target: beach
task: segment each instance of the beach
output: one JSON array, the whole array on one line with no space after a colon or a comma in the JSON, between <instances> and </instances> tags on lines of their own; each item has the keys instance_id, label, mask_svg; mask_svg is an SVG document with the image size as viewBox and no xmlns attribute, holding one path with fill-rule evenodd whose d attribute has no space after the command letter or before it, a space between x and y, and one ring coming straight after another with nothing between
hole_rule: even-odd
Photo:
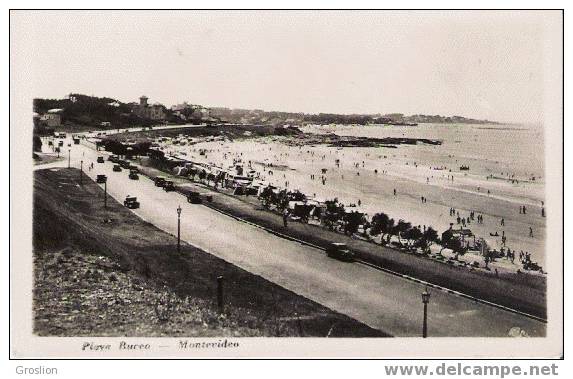
<instances>
[{"instance_id":1,"label":"beach","mask_svg":"<svg viewBox=\"0 0 573 379\"><path fill-rule=\"evenodd\" d=\"M441 233L451 226L458 229L457 214L467 220L471 211L483 217L483 224L471 219L467 225L477 237L483 237L491 249L503 248L502 236L506 236L505 247L516 252L515 264L507 263L518 268L520 251L529 252L532 260L544 265L545 218L541 214L545 198L543 140L542 128L511 125L465 125L423 124L419 126L305 126L303 132L317 134L334 133L340 135L376 138L393 137L440 139L441 145L419 143L379 147L337 147L322 144L299 146L288 143L291 137L266 136L255 138L215 140L198 139L195 144L173 144L170 140L161 144L165 152L185 156L189 159L225 167L238 163L251 166L262 181L282 188L297 189L310 196L323 200L336 198L347 206L352 205L371 216L378 212L384 212L396 220L402 219L421 226L431 226ZM455 209L454 216L450 216L450 207ZM526 209L524 214L520 211L523 205ZM460 170L465 165L469 170Z\"/></svg>"}]
</instances>

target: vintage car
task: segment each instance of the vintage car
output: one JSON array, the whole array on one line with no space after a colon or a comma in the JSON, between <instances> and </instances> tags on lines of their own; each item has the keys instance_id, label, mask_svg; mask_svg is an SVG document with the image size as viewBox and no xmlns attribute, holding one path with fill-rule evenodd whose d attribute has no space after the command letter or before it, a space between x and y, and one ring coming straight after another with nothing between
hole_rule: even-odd
<instances>
[{"instance_id":1,"label":"vintage car","mask_svg":"<svg viewBox=\"0 0 573 379\"><path fill-rule=\"evenodd\" d=\"M127 169L129 169L131 164L129 161L125 160L119 160L118 162L122 168Z\"/></svg>"},{"instance_id":2,"label":"vintage car","mask_svg":"<svg viewBox=\"0 0 573 379\"><path fill-rule=\"evenodd\" d=\"M107 182L107 176L102 174L98 174L96 177L96 183L102 184Z\"/></svg>"},{"instance_id":3,"label":"vintage car","mask_svg":"<svg viewBox=\"0 0 573 379\"><path fill-rule=\"evenodd\" d=\"M176 190L175 189L174 182L169 180L165 180L163 187L163 189L167 192Z\"/></svg>"},{"instance_id":4,"label":"vintage car","mask_svg":"<svg viewBox=\"0 0 573 379\"><path fill-rule=\"evenodd\" d=\"M111 155L108 157L108 161L110 161L114 163L118 163L119 161L119 157L116 155Z\"/></svg>"},{"instance_id":5,"label":"vintage car","mask_svg":"<svg viewBox=\"0 0 573 379\"><path fill-rule=\"evenodd\" d=\"M97 163L104 163L105 161L104 162L104 158L103 156L99 156L97 159Z\"/></svg>"},{"instance_id":6,"label":"vintage car","mask_svg":"<svg viewBox=\"0 0 573 379\"><path fill-rule=\"evenodd\" d=\"M355 254L349 250L346 244L342 243L330 243L326 250L327 256L333 258L343 261L350 262L354 261Z\"/></svg>"},{"instance_id":7,"label":"vintage car","mask_svg":"<svg viewBox=\"0 0 573 379\"><path fill-rule=\"evenodd\" d=\"M122 170L121 166L118 164L114 164L113 169L114 172L121 172Z\"/></svg>"},{"instance_id":8,"label":"vintage car","mask_svg":"<svg viewBox=\"0 0 573 379\"><path fill-rule=\"evenodd\" d=\"M154 182L155 186L162 187L164 186L165 182L166 181L164 177L160 176L156 177L155 176Z\"/></svg>"},{"instance_id":9,"label":"vintage car","mask_svg":"<svg viewBox=\"0 0 573 379\"><path fill-rule=\"evenodd\" d=\"M201 204L202 200L200 195L199 192L193 191L192 191L187 194L187 200L189 203L196 204Z\"/></svg>"},{"instance_id":10,"label":"vintage car","mask_svg":"<svg viewBox=\"0 0 573 379\"><path fill-rule=\"evenodd\" d=\"M137 201L137 197L133 197L128 195L125 200L123 205L130 209L136 209L140 207L140 203Z\"/></svg>"},{"instance_id":11,"label":"vintage car","mask_svg":"<svg viewBox=\"0 0 573 379\"><path fill-rule=\"evenodd\" d=\"M139 179L138 172L135 170L130 170L129 177L129 179L133 180L137 180Z\"/></svg>"}]
</instances>

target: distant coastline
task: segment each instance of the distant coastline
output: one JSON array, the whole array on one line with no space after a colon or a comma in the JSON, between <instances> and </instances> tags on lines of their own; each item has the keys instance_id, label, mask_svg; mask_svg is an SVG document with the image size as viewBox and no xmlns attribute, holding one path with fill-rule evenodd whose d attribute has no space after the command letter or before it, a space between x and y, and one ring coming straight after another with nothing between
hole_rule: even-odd
<instances>
[{"instance_id":1,"label":"distant coastline","mask_svg":"<svg viewBox=\"0 0 573 379\"><path fill-rule=\"evenodd\" d=\"M311 114L299 112L285 112L243 109L235 109L220 107L209 107L185 102L170 107L156 102L151 106L147 104L147 97L141 96L146 101L144 105L133 102L125 103L110 97L98 97L79 94L71 94L64 99L46 99L36 98L33 103L35 131L41 134L47 128L55 130L80 131L84 129L114 129L132 126L148 126L160 124L174 125L191 123L196 124L256 125L279 126L336 125L381 125L416 126L421 123L458 124L484 124L497 125L502 124L494 121L474 119L461 116L423 115L424 114L406 115L399 113L377 114L347 114L325 113ZM142 111L141 106L155 109L152 113Z\"/></svg>"}]
</instances>

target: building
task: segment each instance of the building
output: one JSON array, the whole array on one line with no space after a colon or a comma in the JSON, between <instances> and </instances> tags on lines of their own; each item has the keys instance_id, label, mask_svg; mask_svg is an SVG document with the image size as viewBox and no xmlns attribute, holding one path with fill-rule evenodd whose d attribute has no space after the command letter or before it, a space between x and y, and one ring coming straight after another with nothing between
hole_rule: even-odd
<instances>
[{"instance_id":1,"label":"building","mask_svg":"<svg viewBox=\"0 0 573 379\"><path fill-rule=\"evenodd\" d=\"M62 122L62 119L61 114L63 110L64 109L50 109L45 113L40 116L40 122L47 126L51 127L60 126Z\"/></svg>"},{"instance_id":2,"label":"building","mask_svg":"<svg viewBox=\"0 0 573 379\"><path fill-rule=\"evenodd\" d=\"M133 113L142 118L150 119L155 120L164 120L166 116L163 105L156 103L152 105L148 105L148 98L145 96L141 96L139 104L134 107L132 111Z\"/></svg>"}]
</instances>

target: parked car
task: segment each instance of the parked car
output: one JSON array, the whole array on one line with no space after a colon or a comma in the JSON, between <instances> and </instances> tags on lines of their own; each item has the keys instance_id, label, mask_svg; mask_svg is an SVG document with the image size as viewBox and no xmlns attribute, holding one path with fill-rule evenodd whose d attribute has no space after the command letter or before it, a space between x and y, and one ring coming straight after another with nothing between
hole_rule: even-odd
<instances>
[{"instance_id":1,"label":"parked car","mask_svg":"<svg viewBox=\"0 0 573 379\"><path fill-rule=\"evenodd\" d=\"M199 193L200 192L192 191L187 195L187 200L189 203L196 204L201 204L202 200Z\"/></svg>"},{"instance_id":2,"label":"parked car","mask_svg":"<svg viewBox=\"0 0 573 379\"><path fill-rule=\"evenodd\" d=\"M128 195L125 200L123 205L130 209L136 209L140 207L140 203L137 201L137 197L133 197Z\"/></svg>"},{"instance_id":3,"label":"parked car","mask_svg":"<svg viewBox=\"0 0 573 379\"><path fill-rule=\"evenodd\" d=\"M114 164L113 169L114 172L121 172L122 170L121 166L118 164Z\"/></svg>"},{"instance_id":4,"label":"parked car","mask_svg":"<svg viewBox=\"0 0 573 379\"><path fill-rule=\"evenodd\" d=\"M118 163L119 159L120 158L116 155L111 155L108 157L108 161L110 161L114 163Z\"/></svg>"},{"instance_id":5,"label":"parked car","mask_svg":"<svg viewBox=\"0 0 573 379\"><path fill-rule=\"evenodd\" d=\"M165 178L161 176L159 176L155 178L154 181L155 186L162 187L164 186L165 182Z\"/></svg>"},{"instance_id":6,"label":"parked car","mask_svg":"<svg viewBox=\"0 0 573 379\"><path fill-rule=\"evenodd\" d=\"M118 162L122 168L129 169L130 167L130 162L126 160L119 160L119 162Z\"/></svg>"},{"instance_id":7,"label":"parked car","mask_svg":"<svg viewBox=\"0 0 573 379\"><path fill-rule=\"evenodd\" d=\"M134 165L130 165L129 168L131 173L132 172L138 173L140 172L138 167Z\"/></svg>"},{"instance_id":8,"label":"parked car","mask_svg":"<svg viewBox=\"0 0 573 379\"><path fill-rule=\"evenodd\" d=\"M107 182L107 176L102 174L98 174L96 178L96 183L102 184Z\"/></svg>"},{"instance_id":9,"label":"parked car","mask_svg":"<svg viewBox=\"0 0 573 379\"><path fill-rule=\"evenodd\" d=\"M354 253L350 251L345 243L330 243L326 250L327 256L333 258L338 259L342 261L350 262L354 261L355 257Z\"/></svg>"},{"instance_id":10,"label":"parked car","mask_svg":"<svg viewBox=\"0 0 573 379\"><path fill-rule=\"evenodd\" d=\"M99 156L97 159L97 163L103 163L105 162L103 156Z\"/></svg>"},{"instance_id":11,"label":"parked car","mask_svg":"<svg viewBox=\"0 0 573 379\"><path fill-rule=\"evenodd\" d=\"M129 179L136 180L140 179L139 178L137 171L134 170L130 170L129 177Z\"/></svg>"},{"instance_id":12,"label":"parked car","mask_svg":"<svg viewBox=\"0 0 573 379\"><path fill-rule=\"evenodd\" d=\"M166 180L164 183L163 188L166 192L173 191L175 190L174 182L169 180Z\"/></svg>"}]
</instances>

